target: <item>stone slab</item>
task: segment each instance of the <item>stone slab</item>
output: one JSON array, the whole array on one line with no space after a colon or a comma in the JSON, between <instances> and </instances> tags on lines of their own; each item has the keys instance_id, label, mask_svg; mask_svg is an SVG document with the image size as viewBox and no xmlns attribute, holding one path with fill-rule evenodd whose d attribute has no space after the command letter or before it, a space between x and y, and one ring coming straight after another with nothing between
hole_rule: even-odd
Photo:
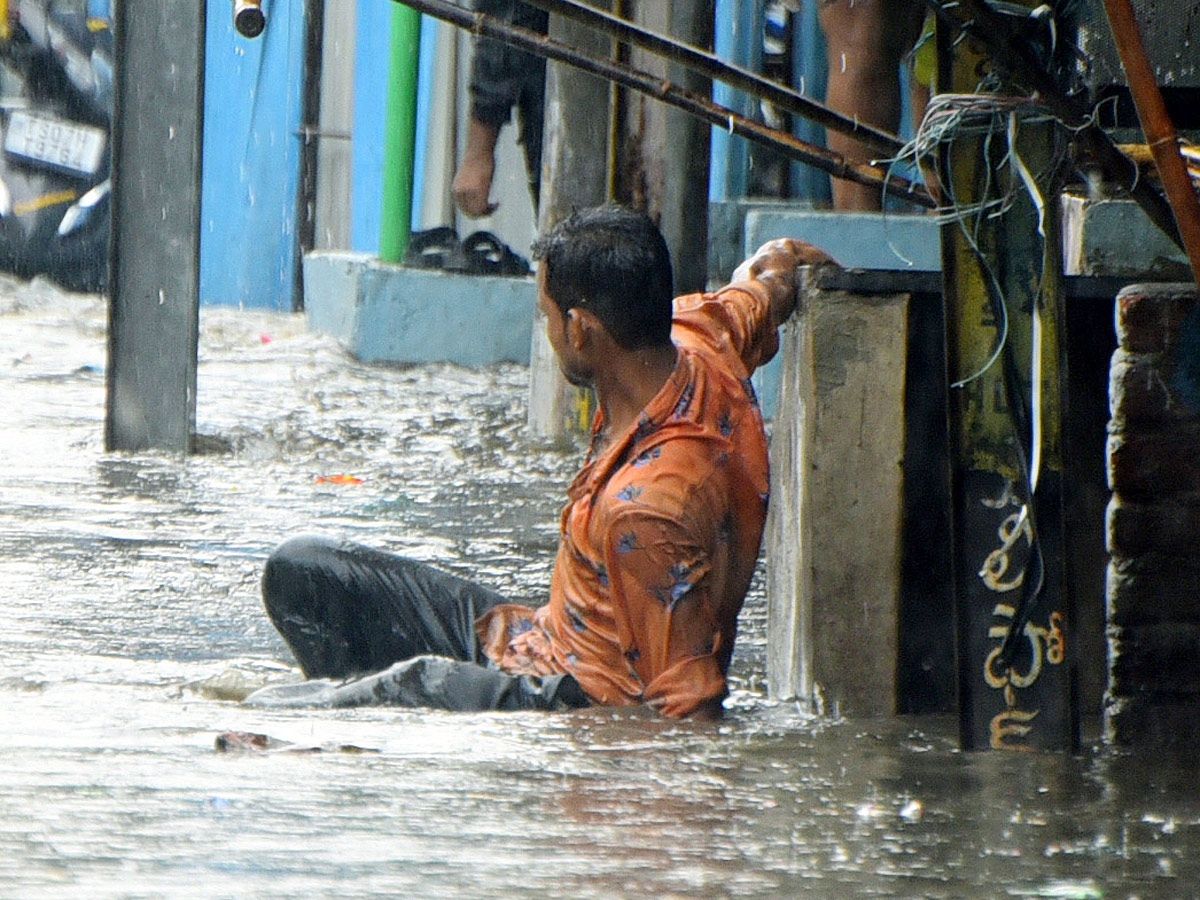
<instances>
[{"instance_id":1,"label":"stone slab","mask_svg":"<svg viewBox=\"0 0 1200 900\"><path fill-rule=\"evenodd\" d=\"M1185 622L1167 622L1135 626L1115 626L1110 628L1111 668L1110 693L1114 696L1154 695L1163 696L1200 696L1200 624Z\"/></svg>"},{"instance_id":2,"label":"stone slab","mask_svg":"<svg viewBox=\"0 0 1200 900\"><path fill-rule=\"evenodd\" d=\"M1175 622L1200 623L1200 593L1196 589L1200 582L1200 559L1149 552L1130 558L1117 558L1110 561L1106 573L1106 602L1108 623L1118 627L1153 625Z\"/></svg>"},{"instance_id":3,"label":"stone slab","mask_svg":"<svg viewBox=\"0 0 1200 900\"><path fill-rule=\"evenodd\" d=\"M1076 194L1064 194L1062 198L1064 271L1066 275L1126 276L1154 281L1171 280L1188 281L1190 270L1185 254L1151 222L1135 201L1120 199L1092 199Z\"/></svg>"},{"instance_id":4,"label":"stone slab","mask_svg":"<svg viewBox=\"0 0 1200 900\"><path fill-rule=\"evenodd\" d=\"M1200 757L1200 704L1200 697L1168 697L1136 696L1110 699L1105 715L1105 735L1108 742L1120 746L1144 748L1156 754L1156 758L1165 762L1169 759L1194 765Z\"/></svg>"},{"instance_id":5,"label":"stone slab","mask_svg":"<svg viewBox=\"0 0 1200 900\"><path fill-rule=\"evenodd\" d=\"M1200 554L1200 498L1192 497L1188 503L1163 499L1138 503L1113 495L1106 510L1106 546L1111 556L1121 559L1133 559L1140 555L1153 553L1172 556L1197 558Z\"/></svg>"},{"instance_id":6,"label":"stone slab","mask_svg":"<svg viewBox=\"0 0 1200 900\"><path fill-rule=\"evenodd\" d=\"M1115 328L1119 345L1130 352L1157 353L1172 350L1181 345L1190 351L1194 351L1196 341L1193 315L1198 304L1195 283L1190 281L1175 283L1149 283L1131 284L1123 288L1117 296L1115 310Z\"/></svg>"},{"instance_id":7,"label":"stone slab","mask_svg":"<svg viewBox=\"0 0 1200 900\"><path fill-rule=\"evenodd\" d=\"M768 612L767 678L772 697L799 700L850 716L888 715L896 710L903 493L901 463L904 450L904 398L908 295L873 296L804 289L801 310L784 328L782 402L771 441L772 497L766 536Z\"/></svg>"},{"instance_id":8,"label":"stone slab","mask_svg":"<svg viewBox=\"0 0 1200 900\"><path fill-rule=\"evenodd\" d=\"M1132 429L1110 435L1107 441L1107 463L1108 483L1112 490L1124 499L1143 498L1149 502L1185 495L1200 495L1200 423L1193 416L1172 427L1154 430Z\"/></svg>"}]
</instances>

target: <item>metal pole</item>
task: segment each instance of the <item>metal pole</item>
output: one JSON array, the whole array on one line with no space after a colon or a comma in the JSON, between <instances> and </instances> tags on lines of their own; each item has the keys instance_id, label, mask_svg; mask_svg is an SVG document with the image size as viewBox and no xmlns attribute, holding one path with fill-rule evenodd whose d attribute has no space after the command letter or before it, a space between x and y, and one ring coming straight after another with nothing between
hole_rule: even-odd
<instances>
[{"instance_id":1,"label":"metal pole","mask_svg":"<svg viewBox=\"0 0 1200 900\"><path fill-rule=\"evenodd\" d=\"M154 3L126 0L115 7L112 229L110 244L110 305L105 442L109 451L139 451L153 448L187 453L195 423L196 366L198 333L201 170L205 28L205 4L189 0L160 0Z\"/></svg>"},{"instance_id":2,"label":"metal pole","mask_svg":"<svg viewBox=\"0 0 1200 900\"><path fill-rule=\"evenodd\" d=\"M680 89L670 82L618 62L587 57L558 42L524 29L507 25L481 13L473 13L445 0L393 0L481 35L498 39L517 47L571 65L667 103L711 124L772 147L782 154L821 169L836 177L880 188L887 193L919 206L934 208L936 203L923 187L897 177L889 177L886 171L873 166L850 163L841 155L798 139L786 132L779 131L712 102L707 98Z\"/></svg>"},{"instance_id":3,"label":"metal pole","mask_svg":"<svg viewBox=\"0 0 1200 900\"><path fill-rule=\"evenodd\" d=\"M389 55L389 86L386 108L384 161L379 249L379 258L386 262L399 263L408 244L411 226L412 191L420 18L419 13L412 9L398 6L393 9Z\"/></svg>"},{"instance_id":4,"label":"metal pole","mask_svg":"<svg viewBox=\"0 0 1200 900\"><path fill-rule=\"evenodd\" d=\"M325 12L325 0L309 0L305 5L305 44L303 62L300 174L297 189L298 228L297 233L298 250L293 271L293 311L303 311L303 257L315 247L317 207L317 191L323 44Z\"/></svg>"},{"instance_id":5,"label":"metal pole","mask_svg":"<svg viewBox=\"0 0 1200 900\"><path fill-rule=\"evenodd\" d=\"M785 111L811 120L831 130L847 134L879 151L884 157L893 157L901 152L904 143L898 137L869 125L845 117L800 93L740 66L728 63L710 53L639 26L611 14L572 0L524 0L529 4L572 19L610 35L622 42L648 51L715 80L721 81L758 99L765 100Z\"/></svg>"},{"instance_id":6,"label":"metal pole","mask_svg":"<svg viewBox=\"0 0 1200 900\"><path fill-rule=\"evenodd\" d=\"M1076 749L1080 740L1075 680L1072 596L1065 579L1061 415L1066 362L1063 357L1060 239L1055 203L1045 203L1044 239L1038 241L1038 212L1029 198L1020 197L1003 217L943 225L942 240L946 341L950 379L949 416L953 567L961 744L966 749ZM945 145L945 189L951 202L967 209L984 200L1002 165L998 143L973 134ZM957 43L938 20L938 85L948 92L970 92L990 63L967 42ZM1034 172L1045 166L1052 150L1047 129L1028 127L1012 138ZM1042 185L1044 196L1058 197L1055 185Z\"/></svg>"}]
</instances>

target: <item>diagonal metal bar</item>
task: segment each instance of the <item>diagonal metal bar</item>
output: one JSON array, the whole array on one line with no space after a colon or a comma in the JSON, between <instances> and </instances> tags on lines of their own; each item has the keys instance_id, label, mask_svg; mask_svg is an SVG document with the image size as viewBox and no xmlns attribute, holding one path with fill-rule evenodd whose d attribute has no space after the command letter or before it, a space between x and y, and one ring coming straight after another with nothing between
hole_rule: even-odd
<instances>
[{"instance_id":1,"label":"diagonal metal bar","mask_svg":"<svg viewBox=\"0 0 1200 900\"><path fill-rule=\"evenodd\" d=\"M792 89L742 67L727 62L711 53L644 28L605 11L574 0L523 0L528 4L571 19L610 36L623 43L643 49L728 85L758 99L767 101L787 112L810 120L828 129L851 136L889 158L899 156L905 144L896 135L846 117Z\"/></svg>"},{"instance_id":2,"label":"diagonal metal bar","mask_svg":"<svg viewBox=\"0 0 1200 900\"><path fill-rule=\"evenodd\" d=\"M1200 285L1200 205L1181 154L1176 130L1169 116L1145 50L1143 39L1130 0L1105 0L1105 9L1143 130L1151 151L1189 259L1194 278Z\"/></svg>"},{"instance_id":3,"label":"diagonal metal bar","mask_svg":"<svg viewBox=\"0 0 1200 900\"><path fill-rule=\"evenodd\" d=\"M936 203L923 186L888 174L885 170L871 165L851 163L840 154L799 139L789 133L775 129L660 78L618 61L594 58L539 33L505 23L482 13L471 11L447 0L392 0L481 36L497 39L523 50L569 65L652 97L735 134L768 146L788 157L823 170L835 177L879 188L884 192L919 206L934 208Z\"/></svg>"}]
</instances>

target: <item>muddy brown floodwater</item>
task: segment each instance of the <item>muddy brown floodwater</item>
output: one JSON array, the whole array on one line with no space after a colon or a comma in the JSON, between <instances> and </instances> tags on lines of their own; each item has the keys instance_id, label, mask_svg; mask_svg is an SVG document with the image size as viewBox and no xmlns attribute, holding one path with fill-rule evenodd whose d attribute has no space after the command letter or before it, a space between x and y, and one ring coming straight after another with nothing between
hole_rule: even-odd
<instances>
[{"instance_id":1,"label":"muddy brown floodwater","mask_svg":"<svg viewBox=\"0 0 1200 900\"><path fill-rule=\"evenodd\" d=\"M1200 896L1200 779L1192 769L1091 744L1081 755L960 754L948 719L828 720L767 700L763 687L764 601L761 574L745 611L728 714L720 724L676 723L637 711L586 710L567 714L454 714L417 710L267 711L238 704L248 688L295 676L290 657L263 615L257 584L263 558L278 540L304 530L338 534L387 547L489 582L512 597L537 602L549 577L558 508L579 451L533 446L524 435L526 371L519 366L390 368L358 364L294 316L223 309L203 310L197 424L213 452L187 458L103 452L105 309L101 300L8 281L0 289L0 897L9 898L723 898L1188 898ZM256 732L323 752L216 752L214 741L226 730ZM362 483L317 480L347 474Z\"/></svg>"}]
</instances>

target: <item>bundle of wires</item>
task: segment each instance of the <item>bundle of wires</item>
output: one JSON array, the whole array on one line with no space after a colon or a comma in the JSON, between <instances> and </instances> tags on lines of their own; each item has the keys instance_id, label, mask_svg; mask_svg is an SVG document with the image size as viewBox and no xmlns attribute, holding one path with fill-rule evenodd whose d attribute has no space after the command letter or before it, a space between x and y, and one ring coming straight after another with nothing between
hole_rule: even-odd
<instances>
[{"instance_id":1,"label":"bundle of wires","mask_svg":"<svg viewBox=\"0 0 1200 900\"><path fill-rule=\"evenodd\" d=\"M1042 105L1027 97L989 93L957 94L936 94L931 100L915 135L894 159L879 161L887 165L889 174L899 165L912 165L927 175L931 173L946 201L938 210L939 222L964 221L980 215L991 217L1003 215L1011 206L1016 194L1029 186L1024 178L1003 180L998 176L1001 170L1018 162L1019 157L1012 139L1016 124L1042 124L1058 120ZM961 139L983 138L982 151L986 158L992 155L992 140L1009 138L1004 156L988 169L997 173L995 180L983 185L976 200L963 205L954 194L952 172L943 170L941 148ZM1056 174L1068 156L1064 141L1045 172L1034 174L1034 181L1039 183Z\"/></svg>"},{"instance_id":2,"label":"bundle of wires","mask_svg":"<svg viewBox=\"0 0 1200 900\"><path fill-rule=\"evenodd\" d=\"M1003 660L1010 663L1016 639L1044 582L1044 560L1033 522L1042 451L1042 285L1035 290L1032 326L1029 396L1024 397L1016 375L1016 365L1009 342L1008 304L1003 286L982 246L983 225L1006 214L1020 198L1027 196L1037 212L1039 234L1047 240L1044 224L1047 198L1055 198L1070 164L1069 141L1071 130L1038 101L1024 96L985 92L990 85L982 85L980 94L940 94L932 98L915 136L888 165L889 175L893 166L907 164L936 179L936 190L943 199L936 213L940 224L955 223L980 264L997 330L991 352L978 371L958 377L951 386L959 389L982 376L1003 359L1005 389L1017 439L1016 444L1023 484L1016 491L1023 499L1016 528L1029 528L1032 555L1017 583L1022 585L1022 598L1012 631L1004 643ZM944 151L962 139L976 143L983 165L978 166L972 197L965 200L957 196L955 173L950 169L956 154ZM1032 171L1021 154L1018 139L1022 128L1052 125L1053 142L1040 171Z\"/></svg>"}]
</instances>

